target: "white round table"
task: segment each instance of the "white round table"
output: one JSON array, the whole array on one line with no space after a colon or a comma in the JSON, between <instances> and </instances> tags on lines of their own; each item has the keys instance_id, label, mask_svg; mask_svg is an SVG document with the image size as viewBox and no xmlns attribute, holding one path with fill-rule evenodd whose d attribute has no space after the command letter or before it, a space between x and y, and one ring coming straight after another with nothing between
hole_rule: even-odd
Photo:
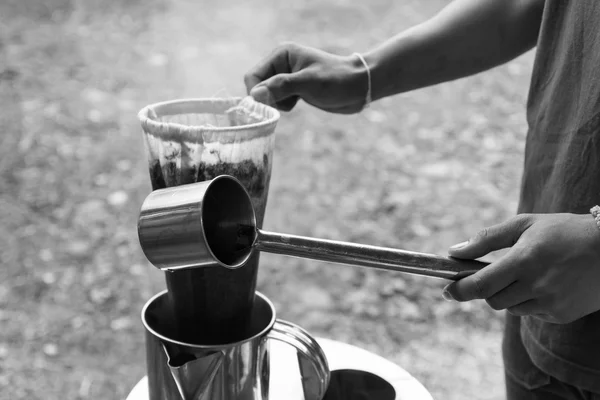
<instances>
[{"instance_id":1,"label":"white round table","mask_svg":"<svg viewBox=\"0 0 600 400\"><path fill-rule=\"evenodd\" d=\"M327 357L329 365L331 371L348 369L369 372L382 378L392 385L396 393L396 400L433 400L431 395L422 384L401 367L380 356L360 348L341 342L323 338L317 338ZM269 395L270 399L304 400L300 379L292 380L290 376L300 376L297 362L292 363L288 360L295 360L295 350L289 346L277 341L271 341L270 346L271 380ZM143 377L135 386L128 396L126 400L149 400L147 377ZM279 381L282 384L274 384Z\"/></svg>"}]
</instances>

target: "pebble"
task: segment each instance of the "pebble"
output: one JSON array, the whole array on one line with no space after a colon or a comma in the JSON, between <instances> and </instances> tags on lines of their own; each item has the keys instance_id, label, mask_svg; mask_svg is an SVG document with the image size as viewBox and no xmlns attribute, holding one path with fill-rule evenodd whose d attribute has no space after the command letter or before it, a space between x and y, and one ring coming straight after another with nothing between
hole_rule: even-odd
<instances>
[{"instance_id":1,"label":"pebble","mask_svg":"<svg viewBox=\"0 0 600 400\"><path fill-rule=\"evenodd\" d=\"M48 356L52 357L57 355L58 353L58 347L56 344L52 343L45 343L43 347L43 352Z\"/></svg>"},{"instance_id":2,"label":"pebble","mask_svg":"<svg viewBox=\"0 0 600 400\"><path fill-rule=\"evenodd\" d=\"M44 272L42 276L42 280L45 284L50 285L54 284L57 280L56 275L54 272Z\"/></svg>"},{"instance_id":3,"label":"pebble","mask_svg":"<svg viewBox=\"0 0 600 400\"><path fill-rule=\"evenodd\" d=\"M146 275L148 268L140 264L134 264L129 267L129 269L130 273L135 276L142 276Z\"/></svg>"},{"instance_id":4,"label":"pebble","mask_svg":"<svg viewBox=\"0 0 600 400\"><path fill-rule=\"evenodd\" d=\"M81 240L75 240L68 244L66 249L69 254L73 256L84 256L89 254L91 247L91 243Z\"/></svg>"},{"instance_id":5,"label":"pebble","mask_svg":"<svg viewBox=\"0 0 600 400\"><path fill-rule=\"evenodd\" d=\"M323 289L315 286L307 286L301 293L303 303L307 305L308 308L315 309L329 309L333 307L333 303L331 295Z\"/></svg>"},{"instance_id":6,"label":"pebble","mask_svg":"<svg viewBox=\"0 0 600 400\"><path fill-rule=\"evenodd\" d=\"M47 249L44 249L40 250L39 255L40 259L45 262L49 262L53 260L54 258L54 256L51 250L46 248Z\"/></svg>"},{"instance_id":7,"label":"pebble","mask_svg":"<svg viewBox=\"0 0 600 400\"><path fill-rule=\"evenodd\" d=\"M90 291L90 297L93 303L98 304L104 304L107 300L111 298L113 294L111 289L109 288L92 288Z\"/></svg>"},{"instance_id":8,"label":"pebble","mask_svg":"<svg viewBox=\"0 0 600 400\"><path fill-rule=\"evenodd\" d=\"M446 177L450 175L452 171L452 164L445 162L435 162L426 165L419 169L420 174L424 176L435 178L442 178Z\"/></svg>"},{"instance_id":9,"label":"pebble","mask_svg":"<svg viewBox=\"0 0 600 400\"><path fill-rule=\"evenodd\" d=\"M381 123L386 121L387 117L385 113L378 111L372 110L368 110L365 115L368 120L373 123Z\"/></svg>"},{"instance_id":10,"label":"pebble","mask_svg":"<svg viewBox=\"0 0 600 400\"><path fill-rule=\"evenodd\" d=\"M114 192L109 195L107 200L109 204L116 207L124 205L128 200L128 194L124 191L118 191Z\"/></svg>"},{"instance_id":11,"label":"pebble","mask_svg":"<svg viewBox=\"0 0 600 400\"><path fill-rule=\"evenodd\" d=\"M398 311L400 315L402 320L412 321L421 320L424 318L423 313L418 305L414 303L409 301L404 301L401 307Z\"/></svg>"},{"instance_id":12,"label":"pebble","mask_svg":"<svg viewBox=\"0 0 600 400\"><path fill-rule=\"evenodd\" d=\"M131 170L132 166L132 164L130 160L124 159L123 160L119 160L116 165L118 170L122 172L126 172Z\"/></svg>"},{"instance_id":13,"label":"pebble","mask_svg":"<svg viewBox=\"0 0 600 400\"><path fill-rule=\"evenodd\" d=\"M111 329L115 331L119 331L127 329L133 326L133 323L130 317L122 317L112 320L110 324Z\"/></svg>"},{"instance_id":14,"label":"pebble","mask_svg":"<svg viewBox=\"0 0 600 400\"><path fill-rule=\"evenodd\" d=\"M130 253L131 255L131 250L128 246L124 245L117 246L116 253L119 258L126 258Z\"/></svg>"}]
</instances>

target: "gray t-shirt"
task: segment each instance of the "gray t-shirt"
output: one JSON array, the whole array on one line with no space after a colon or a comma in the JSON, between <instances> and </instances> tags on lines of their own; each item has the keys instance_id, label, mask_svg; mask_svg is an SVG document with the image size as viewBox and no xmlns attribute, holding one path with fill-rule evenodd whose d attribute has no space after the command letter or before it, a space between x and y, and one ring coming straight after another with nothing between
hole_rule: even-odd
<instances>
[{"instance_id":1,"label":"gray t-shirt","mask_svg":"<svg viewBox=\"0 0 600 400\"><path fill-rule=\"evenodd\" d=\"M527 107L528 129L519 213L557 213L561 212L588 213L591 207L600 203L600 0L546 0ZM572 323L563 325L547 323L531 317L522 318L519 325L522 341L534 364L547 373L563 381L600 394L600 312L596 312ZM600 292L600 282L587 282L597 287Z\"/></svg>"}]
</instances>

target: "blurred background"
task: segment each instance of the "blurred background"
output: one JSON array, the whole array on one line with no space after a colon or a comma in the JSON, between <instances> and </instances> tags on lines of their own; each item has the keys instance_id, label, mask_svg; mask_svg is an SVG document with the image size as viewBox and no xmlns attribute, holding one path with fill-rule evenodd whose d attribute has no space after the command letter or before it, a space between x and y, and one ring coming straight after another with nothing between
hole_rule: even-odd
<instances>
[{"instance_id":1,"label":"blurred background","mask_svg":"<svg viewBox=\"0 0 600 400\"><path fill-rule=\"evenodd\" d=\"M448 0L371 0L363 3L350 0L251 0L0 0L0 348L0 399L123 399L146 371L140 310L147 299L165 287L163 275L148 264L140 250L135 229L139 207L151 188L137 113L145 104L185 97L223 97L244 95L243 74L277 45L290 40L341 54L367 50L394 34L435 14ZM265 229L443 254L449 245L465 240L483 226L501 222L516 212L526 126L524 110L532 60L531 52L502 67L477 76L380 101L357 116L333 116L301 104L291 113L283 114L277 130L276 149ZM298 323L312 333L360 346L396 362L422 382L437 399L503 399L503 376L500 352L502 316L481 302L458 304L444 301L440 295L445 281L262 255L258 287L275 302L280 317Z\"/></svg>"}]
</instances>

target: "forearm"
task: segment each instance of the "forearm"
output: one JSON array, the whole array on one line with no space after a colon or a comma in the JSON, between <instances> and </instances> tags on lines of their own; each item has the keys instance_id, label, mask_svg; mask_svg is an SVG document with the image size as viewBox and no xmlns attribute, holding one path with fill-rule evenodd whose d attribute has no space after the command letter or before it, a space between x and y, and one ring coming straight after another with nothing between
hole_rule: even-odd
<instances>
[{"instance_id":1,"label":"forearm","mask_svg":"<svg viewBox=\"0 0 600 400\"><path fill-rule=\"evenodd\" d=\"M541 22L544 0L455 0L433 18L394 37L364 55L372 71L372 96L373 100L471 75L502 64L520 55L535 46Z\"/></svg>"}]
</instances>

